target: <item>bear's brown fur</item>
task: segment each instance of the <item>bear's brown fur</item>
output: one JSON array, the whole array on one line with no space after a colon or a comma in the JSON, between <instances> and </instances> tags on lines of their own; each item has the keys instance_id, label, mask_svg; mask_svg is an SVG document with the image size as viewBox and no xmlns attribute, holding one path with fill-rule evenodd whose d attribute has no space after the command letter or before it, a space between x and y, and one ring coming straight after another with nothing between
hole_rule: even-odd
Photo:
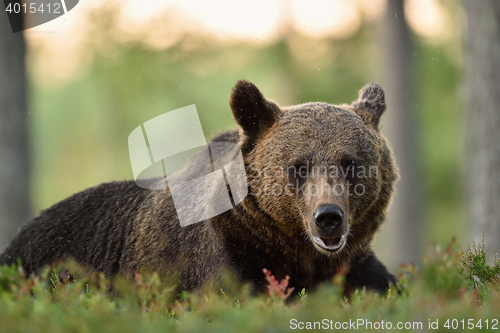
<instances>
[{"instance_id":1,"label":"bear's brown fur","mask_svg":"<svg viewBox=\"0 0 500 333\"><path fill-rule=\"evenodd\" d=\"M240 128L219 135L211 141L237 143L241 149L247 173L249 193L245 200L231 210L205 221L184 227L180 226L169 190L148 190L140 188L132 181L106 183L76 194L44 211L24 227L0 257L0 264L14 263L18 257L27 273L35 272L42 266L57 260L71 257L111 276L119 274L131 275L133 271L157 270L162 275L175 275L182 289L198 289L208 282L217 280L223 270L230 270L242 281L251 282L258 288L264 285L263 267L269 269L280 279L290 275L290 284L298 290L312 287L332 277L340 267L346 265L350 267L346 280L346 288L367 287L383 292L395 279L375 256L370 247L373 236L385 218L397 173L389 146L378 130L378 123L385 109L384 92L377 83L368 84L360 92L359 99L351 105L336 106L324 103L309 103L282 108L264 97L251 81L237 81L230 98L230 107ZM197 157L188 162L187 168L197 168ZM348 192L349 182L353 193Z\"/></svg>"}]
</instances>

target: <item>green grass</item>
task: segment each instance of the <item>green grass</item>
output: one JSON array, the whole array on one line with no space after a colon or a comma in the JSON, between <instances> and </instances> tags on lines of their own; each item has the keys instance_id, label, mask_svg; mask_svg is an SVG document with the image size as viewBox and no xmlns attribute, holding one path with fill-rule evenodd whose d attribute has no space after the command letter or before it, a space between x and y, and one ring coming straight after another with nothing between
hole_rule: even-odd
<instances>
[{"instance_id":1,"label":"green grass","mask_svg":"<svg viewBox=\"0 0 500 333\"><path fill-rule=\"evenodd\" d=\"M399 296L394 288L385 295L378 295L358 289L349 300L342 297L342 276L338 276L313 291L293 291L293 300L285 300L288 294L287 281L276 281L270 272L263 273L270 283L269 294L255 296L244 286L209 292L176 294L174 286L164 285L158 275L143 276L136 274L135 282L118 279L112 283L102 275L85 273L84 269L71 262L45 268L39 276L26 278L17 266L0 266L0 331L11 332L189 332L275 332L288 331L294 327L334 329L342 325L370 331L378 331L390 325L397 330L397 325L405 325L413 330L429 329L429 325L437 326L441 332L463 327L479 331L498 331L500 327L500 260L495 260L493 266L488 265L483 245L473 245L462 251L453 240L445 250L435 248L426 255L422 265L419 269L411 265L403 266L399 274L400 282L405 291ZM67 271L71 271L75 280L69 281Z\"/></svg>"}]
</instances>

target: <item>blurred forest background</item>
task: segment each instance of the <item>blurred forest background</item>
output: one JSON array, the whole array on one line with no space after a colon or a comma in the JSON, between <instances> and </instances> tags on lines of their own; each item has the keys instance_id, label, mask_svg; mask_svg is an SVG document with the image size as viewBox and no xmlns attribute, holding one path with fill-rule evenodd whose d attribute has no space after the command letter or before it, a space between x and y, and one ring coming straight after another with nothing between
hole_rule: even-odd
<instances>
[{"instance_id":1,"label":"blurred forest background","mask_svg":"<svg viewBox=\"0 0 500 333\"><path fill-rule=\"evenodd\" d=\"M402 175L389 223L384 226L376 244L381 259L394 269L400 263L420 260L423 249L433 243L445 244L455 235L463 247L474 238L467 228L465 168L466 140L466 104L463 80L465 71L465 34L468 22L466 10L459 0L337 0L308 2L299 0L234 2L171 1L161 5L156 1L117 1L83 0L71 12L47 24L25 31L28 105L26 109L29 158L17 165L3 157L3 164L21 171L23 163L29 163L29 203L18 205L10 195L0 197L1 207L18 207L28 217L76 192L106 181L129 179L133 177L128 156L127 137L134 128L157 115L191 104L196 104L207 139L218 132L235 127L228 104L230 90L237 79L246 78L257 84L266 96L284 105L315 101L334 103L351 103L365 83L379 81L387 92L388 108L381 127L395 151ZM0 223L11 227L3 230L0 250L6 246L18 227L28 220L4 217ZM1 182L5 189L8 182L18 186L18 179L3 172ZM8 50L0 47L0 59L8 57Z\"/></svg>"}]
</instances>

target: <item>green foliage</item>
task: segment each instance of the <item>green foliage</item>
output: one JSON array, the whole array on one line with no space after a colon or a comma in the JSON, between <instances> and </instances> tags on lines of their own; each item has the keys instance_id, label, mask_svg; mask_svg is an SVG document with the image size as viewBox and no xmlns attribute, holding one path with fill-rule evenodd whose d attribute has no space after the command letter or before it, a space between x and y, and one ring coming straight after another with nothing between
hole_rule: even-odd
<instances>
[{"instance_id":1,"label":"green foliage","mask_svg":"<svg viewBox=\"0 0 500 333\"><path fill-rule=\"evenodd\" d=\"M495 260L494 266L487 265L484 247L473 246L466 251L457 250L454 240L444 251L438 248L429 253L419 271L412 265L403 266L399 278L404 291L400 296L394 287L385 295L378 295L364 289L355 291L348 300L342 296L342 278L335 278L313 291L294 292L290 298L284 301L287 290L286 280L277 282L270 273L262 276L275 283L271 295L249 295L246 287L199 293L176 292L175 286L165 285L157 274L146 276L135 274L135 281L120 279L108 280L101 274L89 273L87 269L70 262L62 263L43 269L39 276L26 278L17 265L0 267L0 331L11 332L187 332L276 332L287 331L294 325L312 323L329 324L355 322L358 329L378 331L367 323L378 325L383 321L394 326L401 322L428 328L429 323L438 321L440 330L446 330L446 321L451 328L453 318L456 325L469 325L469 318L476 326L479 321L483 326L481 331L486 331L486 319L490 330L500 311L500 296L498 279L500 270L499 260Z\"/></svg>"},{"instance_id":2,"label":"green foliage","mask_svg":"<svg viewBox=\"0 0 500 333\"><path fill-rule=\"evenodd\" d=\"M487 253L485 249L484 238L481 245L472 244L472 248L469 244L465 251L459 267L459 272L461 276L466 282L467 287L469 291L474 291L478 293L480 300L484 300L488 295L490 286L497 284L500 280L500 260L495 256L493 260L493 266L490 266L487 262Z\"/></svg>"},{"instance_id":3,"label":"green foliage","mask_svg":"<svg viewBox=\"0 0 500 333\"><path fill-rule=\"evenodd\" d=\"M422 275L427 282L425 285L430 292L446 297L456 297L463 286L463 280L459 274L457 268L460 264L460 260L463 252L455 250L456 244L455 238L443 251L439 245L427 255L423 259Z\"/></svg>"}]
</instances>

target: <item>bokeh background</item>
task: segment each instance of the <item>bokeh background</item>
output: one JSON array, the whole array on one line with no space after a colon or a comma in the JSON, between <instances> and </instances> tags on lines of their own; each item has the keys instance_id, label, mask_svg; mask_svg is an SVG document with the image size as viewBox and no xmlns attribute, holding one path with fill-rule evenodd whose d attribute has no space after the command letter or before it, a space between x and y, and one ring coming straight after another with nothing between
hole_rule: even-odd
<instances>
[{"instance_id":1,"label":"bokeh background","mask_svg":"<svg viewBox=\"0 0 500 333\"><path fill-rule=\"evenodd\" d=\"M230 91L237 79L246 78L257 84L266 96L284 105L316 101L332 103L351 103L365 83L379 81L387 92L388 108L381 127L393 146L402 176L388 222L375 242L376 250L392 269L402 263L419 262L424 249L433 244L446 244L454 235L463 247L474 238L467 228L465 168L466 115L464 79L465 67L465 36L468 26L467 11L459 0L274 0L230 1L82 0L74 9L58 19L25 31L27 83L27 159L22 166L27 168L29 194L23 195L29 204L16 204L13 197L7 197L1 205L15 207L31 216L74 193L103 182L132 178L126 138L134 128L157 115L191 104L196 104L207 140L217 132L236 127L227 104ZM5 247L24 220L4 218L0 223L16 227L3 232L0 250ZM22 167L3 157L3 163L18 169ZM0 49L0 59L11 57L6 49ZM1 179L4 184L17 182L12 176ZM3 85L8 85L5 76L0 78ZM0 38L7 38L4 31Z\"/></svg>"}]
</instances>

